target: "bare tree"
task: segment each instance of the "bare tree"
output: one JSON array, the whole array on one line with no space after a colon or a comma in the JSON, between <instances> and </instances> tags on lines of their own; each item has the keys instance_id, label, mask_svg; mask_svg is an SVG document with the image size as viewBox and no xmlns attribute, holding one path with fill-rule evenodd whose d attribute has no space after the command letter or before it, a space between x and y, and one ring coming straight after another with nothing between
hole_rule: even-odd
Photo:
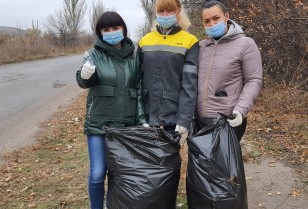
<instances>
[{"instance_id":1,"label":"bare tree","mask_svg":"<svg viewBox=\"0 0 308 209\"><path fill-rule=\"evenodd\" d=\"M54 15L49 15L47 18L47 20L45 26L47 29L47 35L52 42L57 46L63 46L63 48L66 48L66 38L68 34L68 28L66 24L65 18L62 10L58 10Z\"/></svg>"},{"instance_id":2,"label":"bare tree","mask_svg":"<svg viewBox=\"0 0 308 209\"><path fill-rule=\"evenodd\" d=\"M95 32L95 27L98 19L103 13L107 11L106 8L102 2L103 1L95 1L97 2L92 2L92 9L90 11L90 23L92 31Z\"/></svg>"},{"instance_id":3,"label":"bare tree","mask_svg":"<svg viewBox=\"0 0 308 209\"><path fill-rule=\"evenodd\" d=\"M141 6L143 9L146 16L147 21L146 21L148 25L148 31L149 31L155 18L155 14L156 14L155 8L156 0L140 0Z\"/></svg>"},{"instance_id":4,"label":"bare tree","mask_svg":"<svg viewBox=\"0 0 308 209\"><path fill-rule=\"evenodd\" d=\"M84 18L86 11L87 7L85 3L85 0L64 0L64 12L63 12L65 20L65 23L69 31L69 33L70 37L68 41L72 41L76 40L81 33L81 29L84 23Z\"/></svg>"},{"instance_id":5,"label":"bare tree","mask_svg":"<svg viewBox=\"0 0 308 209\"><path fill-rule=\"evenodd\" d=\"M69 43L73 46L75 46L77 42L76 41L82 33L82 27L84 23L84 18L86 11L87 7L84 0L63 0L63 9L56 12L55 15L49 15L47 19L47 24L45 24L47 29L48 37L58 46L62 45L64 49Z\"/></svg>"},{"instance_id":6,"label":"bare tree","mask_svg":"<svg viewBox=\"0 0 308 209\"><path fill-rule=\"evenodd\" d=\"M38 26L38 21L36 21L36 25L32 19L32 27L27 29L26 32L26 36L29 37L29 38L31 45L36 44L38 44L39 36L41 35L41 31Z\"/></svg>"},{"instance_id":7,"label":"bare tree","mask_svg":"<svg viewBox=\"0 0 308 209\"><path fill-rule=\"evenodd\" d=\"M139 25L138 26L136 33L137 38L138 40L149 32L149 24L147 19L145 19L143 23Z\"/></svg>"}]
</instances>

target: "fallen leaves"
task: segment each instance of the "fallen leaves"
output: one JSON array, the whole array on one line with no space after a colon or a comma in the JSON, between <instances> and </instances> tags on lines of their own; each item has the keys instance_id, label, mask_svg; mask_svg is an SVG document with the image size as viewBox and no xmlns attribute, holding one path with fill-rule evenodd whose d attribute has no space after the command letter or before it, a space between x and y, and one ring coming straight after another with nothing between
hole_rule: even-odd
<instances>
[{"instance_id":1,"label":"fallen leaves","mask_svg":"<svg viewBox=\"0 0 308 209\"><path fill-rule=\"evenodd\" d=\"M12 180L12 174L10 174L5 180L5 182L9 182L8 181Z\"/></svg>"},{"instance_id":2,"label":"fallen leaves","mask_svg":"<svg viewBox=\"0 0 308 209\"><path fill-rule=\"evenodd\" d=\"M296 197L301 195L301 192L298 190L294 190L290 192L289 195L293 197ZM281 196L282 194L282 192L278 191L277 191L274 193L278 196ZM271 197L275 195L271 192L267 192L267 194L266 192L267 196L270 196ZM269 189L263 188L265 189L263 190L271 190Z\"/></svg>"},{"instance_id":3,"label":"fallen leaves","mask_svg":"<svg viewBox=\"0 0 308 209\"><path fill-rule=\"evenodd\" d=\"M21 190L20 189L20 193L22 193L30 189L32 187L29 186L27 186Z\"/></svg>"},{"instance_id":4,"label":"fallen leaves","mask_svg":"<svg viewBox=\"0 0 308 209\"><path fill-rule=\"evenodd\" d=\"M271 160L268 165L270 167L275 167L276 165L275 166L276 161L275 160Z\"/></svg>"},{"instance_id":5,"label":"fallen leaves","mask_svg":"<svg viewBox=\"0 0 308 209\"><path fill-rule=\"evenodd\" d=\"M275 86L263 89L260 96L257 100L253 109L248 116L248 121L251 121L247 127L246 132L244 136L248 143L254 145L254 150L252 150L247 157L253 159L259 158L262 155L267 155L276 156L280 159L285 160L293 164L300 164L308 162L308 119L308 92L294 89L290 90L283 87ZM268 167L275 167L275 163L271 163Z\"/></svg>"},{"instance_id":6,"label":"fallen leaves","mask_svg":"<svg viewBox=\"0 0 308 209\"><path fill-rule=\"evenodd\" d=\"M293 190L293 191L289 193L292 197L296 197L302 194L301 193L301 192L297 190Z\"/></svg>"}]
</instances>

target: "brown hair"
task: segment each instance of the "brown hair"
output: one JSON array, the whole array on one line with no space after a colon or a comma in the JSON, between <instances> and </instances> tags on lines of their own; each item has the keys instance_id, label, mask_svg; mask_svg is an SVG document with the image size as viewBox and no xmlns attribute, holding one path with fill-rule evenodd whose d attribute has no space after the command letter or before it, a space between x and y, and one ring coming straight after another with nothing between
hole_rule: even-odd
<instances>
[{"instance_id":1,"label":"brown hair","mask_svg":"<svg viewBox=\"0 0 308 209\"><path fill-rule=\"evenodd\" d=\"M223 12L225 15L228 11L229 13L229 10L221 1L213 0L211 1L210 1L203 5L202 7L203 11L204 9L208 9L214 6L218 6Z\"/></svg>"}]
</instances>

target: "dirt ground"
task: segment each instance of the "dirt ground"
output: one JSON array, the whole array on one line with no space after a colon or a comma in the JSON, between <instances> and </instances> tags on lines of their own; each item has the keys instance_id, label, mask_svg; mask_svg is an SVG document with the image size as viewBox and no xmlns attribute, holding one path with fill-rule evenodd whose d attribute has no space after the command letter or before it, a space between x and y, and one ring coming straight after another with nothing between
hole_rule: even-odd
<instances>
[{"instance_id":1,"label":"dirt ground","mask_svg":"<svg viewBox=\"0 0 308 209\"><path fill-rule=\"evenodd\" d=\"M260 163L252 163L250 162L245 164L246 176L247 187L248 191L248 200L250 209L264 208L269 209L306 209L308 205L307 187L301 179L296 170L286 166L281 162L277 161L272 158L265 158L267 159L262 159Z\"/></svg>"},{"instance_id":2,"label":"dirt ground","mask_svg":"<svg viewBox=\"0 0 308 209\"><path fill-rule=\"evenodd\" d=\"M20 205L14 208L88 208L86 185L87 154L82 129L85 94L73 101L69 107L61 107L57 113L43 125L42 135L38 136L39 144L16 152L7 157L8 163L0 169L0 208L10 208ZM248 194L249 209L306 209L308 205L308 194L307 187L308 183L307 134L307 108L294 108L301 107L303 101L298 102L299 106L292 104L294 111L292 118L296 118L299 123L295 124L289 120L287 124L282 122L281 118L290 117L284 114L278 115L273 111L267 115L263 114L267 108L271 108L272 102L267 102L267 99L275 97L270 90L267 94L263 95L252 112L248 119L256 122L249 125L241 143L243 152ZM185 173L185 157L183 157L183 166L182 173ZM306 102L308 97L306 96L304 101Z\"/></svg>"},{"instance_id":3,"label":"dirt ground","mask_svg":"<svg viewBox=\"0 0 308 209\"><path fill-rule=\"evenodd\" d=\"M308 203L308 191L307 182L304 181L306 175L306 171L304 171L302 165L291 167L287 165L285 161L278 160L273 157L264 157L254 160L249 160L244 163L247 187L249 209L307 209ZM244 156L251 152L251 146L248 141L243 140L241 143L243 155ZM186 161L187 146L183 144L184 150L182 153L183 167L185 167L187 162ZM185 172L183 168L181 172Z\"/></svg>"}]
</instances>

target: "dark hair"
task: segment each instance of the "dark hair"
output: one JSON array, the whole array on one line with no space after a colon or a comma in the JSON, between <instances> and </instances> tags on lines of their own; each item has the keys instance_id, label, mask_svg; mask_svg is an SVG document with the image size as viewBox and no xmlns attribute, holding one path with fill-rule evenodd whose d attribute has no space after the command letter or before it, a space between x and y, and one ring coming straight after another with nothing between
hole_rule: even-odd
<instances>
[{"instance_id":1,"label":"dark hair","mask_svg":"<svg viewBox=\"0 0 308 209\"><path fill-rule=\"evenodd\" d=\"M218 5L216 6L220 7L224 14L227 12L229 12L229 9L220 1L214 0L212 0L203 5L202 10L211 8L212 7Z\"/></svg>"},{"instance_id":2,"label":"dark hair","mask_svg":"<svg viewBox=\"0 0 308 209\"><path fill-rule=\"evenodd\" d=\"M96 29L95 29L97 37L100 38L101 38L101 31L103 28L119 26L122 26L124 30L123 34L126 39L127 35L127 27L124 21L121 16L117 13L113 11L107 11L101 15L97 21L96 25Z\"/></svg>"}]
</instances>

